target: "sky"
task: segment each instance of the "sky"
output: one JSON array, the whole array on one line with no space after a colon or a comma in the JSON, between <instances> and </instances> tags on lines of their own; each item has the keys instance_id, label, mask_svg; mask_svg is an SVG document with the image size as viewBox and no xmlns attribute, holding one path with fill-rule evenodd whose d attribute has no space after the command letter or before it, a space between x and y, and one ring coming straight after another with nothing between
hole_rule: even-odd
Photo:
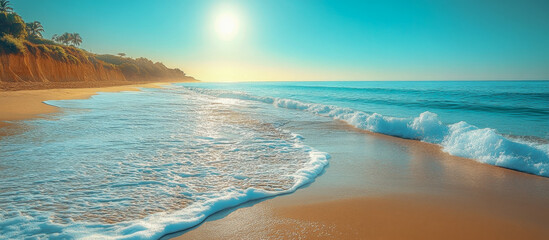
<instances>
[{"instance_id":1,"label":"sky","mask_svg":"<svg viewBox=\"0 0 549 240\"><path fill-rule=\"evenodd\" d=\"M143 57L162 62L169 67L176 67L203 81L274 81L351 80L549 80L549 0L374 0L347 1L341 0L245 0L241 1L183 0L11 0L13 8L26 22L39 21L44 26L46 38L66 32L78 32L83 38L82 48L95 53L125 53L131 57Z\"/></svg>"}]
</instances>

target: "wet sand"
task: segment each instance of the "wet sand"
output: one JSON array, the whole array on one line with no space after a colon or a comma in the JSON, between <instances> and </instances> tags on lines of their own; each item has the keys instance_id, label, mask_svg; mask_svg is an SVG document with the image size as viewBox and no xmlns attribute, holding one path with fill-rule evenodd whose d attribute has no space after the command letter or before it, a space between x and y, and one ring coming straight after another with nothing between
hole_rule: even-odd
<instances>
[{"instance_id":1,"label":"wet sand","mask_svg":"<svg viewBox=\"0 0 549 240\"><path fill-rule=\"evenodd\" d=\"M327 233L315 232L316 228L310 227L303 230L309 234L304 235L311 238L320 238L324 235L341 239L473 239L541 239L549 233L543 226L537 226L530 224L522 224L514 220L496 216L482 212L480 207L473 204L462 204L437 198L421 196L390 196L392 197L364 198L349 199L320 203L282 208L277 216L292 219L301 222L313 221L324 226L329 226Z\"/></svg>"},{"instance_id":2,"label":"wet sand","mask_svg":"<svg viewBox=\"0 0 549 240\"><path fill-rule=\"evenodd\" d=\"M79 99L86 99L100 92L137 91L139 87L156 88L170 83L166 82L159 82L155 83L145 83L117 86L90 88L72 88L54 89L32 90L6 91L0 91L0 122L0 128L11 125L11 122L39 117L44 114L53 113L59 110L57 107L51 106L43 103L43 101L52 100ZM18 129L4 129L0 132L0 136L5 135Z\"/></svg>"},{"instance_id":3,"label":"wet sand","mask_svg":"<svg viewBox=\"0 0 549 240\"><path fill-rule=\"evenodd\" d=\"M516 220L502 217L483 211L473 204L458 204L452 201L448 202L440 198L412 195L404 196L394 196L354 198L309 204L281 205L264 202L248 208L239 209L220 220L207 222L200 227L175 239L543 239L549 232L542 223L534 224L522 223Z\"/></svg>"},{"instance_id":4,"label":"wet sand","mask_svg":"<svg viewBox=\"0 0 549 240\"><path fill-rule=\"evenodd\" d=\"M236 208L225 210L211 216L202 224L192 229L165 236L165 239L381 239L542 239L549 235L547 220L549 216L549 179L480 163L468 159L452 156L443 152L435 145L356 130L340 121L313 123L297 123L290 127L304 135L307 144L331 154L332 158L326 171L311 184L291 194L248 203Z\"/></svg>"}]
</instances>

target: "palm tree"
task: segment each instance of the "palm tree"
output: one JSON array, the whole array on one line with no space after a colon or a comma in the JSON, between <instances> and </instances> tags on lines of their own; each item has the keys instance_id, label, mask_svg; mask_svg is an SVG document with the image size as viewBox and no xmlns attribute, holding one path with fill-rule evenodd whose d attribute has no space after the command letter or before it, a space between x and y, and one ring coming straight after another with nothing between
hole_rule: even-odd
<instances>
[{"instance_id":1,"label":"palm tree","mask_svg":"<svg viewBox=\"0 0 549 240\"><path fill-rule=\"evenodd\" d=\"M70 35L72 34L69 33L66 33L62 34L62 35L58 37L58 42L59 42L65 45L69 45L71 37Z\"/></svg>"},{"instance_id":2,"label":"palm tree","mask_svg":"<svg viewBox=\"0 0 549 240\"><path fill-rule=\"evenodd\" d=\"M77 33L65 33L61 35L54 34L52 37L52 40L58 43L60 43L66 45L78 46L82 43L82 39L80 35Z\"/></svg>"},{"instance_id":3,"label":"palm tree","mask_svg":"<svg viewBox=\"0 0 549 240\"><path fill-rule=\"evenodd\" d=\"M8 0L0 0L0 12L12 12L13 10L14 9L9 6L11 5L10 2Z\"/></svg>"},{"instance_id":4,"label":"palm tree","mask_svg":"<svg viewBox=\"0 0 549 240\"><path fill-rule=\"evenodd\" d=\"M75 46L79 46L82 42L82 40L81 36L77 33L71 33L73 34L69 34L70 38L70 42Z\"/></svg>"},{"instance_id":5,"label":"palm tree","mask_svg":"<svg viewBox=\"0 0 549 240\"><path fill-rule=\"evenodd\" d=\"M42 33L40 32L44 32L44 29L40 22L36 21L25 24L27 25L27 31L29 34L29 36L33 36L38 38L42 38Z\"/></svg>"},{"instance_id":6,"label":"palm tree","mask_svg":"<svg viewBox=\"0 0 549 240\"><path fill-rule=\"evenodd\" d=\"M61 35L55 34L52 36L52 40L58 43L65 44L63 45L68 45L69 41L69 33L65 33Z\"/></svg>"},{"instance_id":7,"label":"palm tree","mask_svg":"<svg viewBox=\"0 0 549 240\"><path fill-rule=\"evenodd\" d=\"M69 45L71 37L70 35L72 34L68 33L64 33L64 34L60 36L60 40L62 44L63 43L65 45Z\"/></svg>"}]
</instances>

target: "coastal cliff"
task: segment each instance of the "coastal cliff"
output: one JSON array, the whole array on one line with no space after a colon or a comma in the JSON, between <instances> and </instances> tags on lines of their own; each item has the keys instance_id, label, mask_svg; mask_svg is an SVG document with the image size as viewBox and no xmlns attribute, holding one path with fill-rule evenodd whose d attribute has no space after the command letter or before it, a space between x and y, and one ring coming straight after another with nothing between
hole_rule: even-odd
<instances>
[{"instance_id":1,"label":"coastal cliff","mask_svg":"<svg viewBox=\"0 0 549 240\"><path fill-rule=\"evenodd\" d=\"M93 61L93 59L82 58L75 62L64 62L42 53L34 54L4 54L0 55L0 82L69 82L92 81L125 81L127 80L121 70L106 66L97 61Z\"/></svg>"},{"instance_id":2,"label":"coastal cliff","mask_svg":"<svg viewBox=\"0 0 549 240\"><path fill-rule=\"evenodd\" d=\"M21 17L7 8L0 9L0 90L40 89L47 88L90 87L130 84L134 82L187 81L197 81L193 78L188 76L181 70L168 68L160 62L154 62L145 58L135 58L125 57L125 53L119 53L120 56L106 54L102 55L89 52L77 47L82 43L82 39L78 33L65 33L59 36L54 34L53 40L44 39L42 35L44 29L39 21L25 23Z\"/></svg>"},{"instance_id":3,"label":"coastal cliff","mask_svg":"<svg viewBox=\"0 0 549 240\"><path fill-rule=\"evenodd\" d=\"M112 55L96 55L74 47L66 46L37 45L30 43L24 43L24 50L19 53L0 53L0 83L32 83L65 82L92 82L96 81L100 82L141 81L160 81L164 80L177 81L196 81L193 77L186 76L184 72L178 69L169 69L161 63L156 63L144 58L139 58L135 59L120 57Z\"/></svg>"}]
</instances>

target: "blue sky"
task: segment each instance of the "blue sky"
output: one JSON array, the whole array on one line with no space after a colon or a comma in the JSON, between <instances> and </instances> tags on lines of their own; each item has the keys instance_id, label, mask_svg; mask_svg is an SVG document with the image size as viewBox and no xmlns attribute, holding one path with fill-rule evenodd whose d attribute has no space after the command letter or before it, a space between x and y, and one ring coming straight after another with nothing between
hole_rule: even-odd
<instances>
[{"instance_id":1,"label":"blue sky","mask_svg":"<svg viewBox=\"0 0 549 240\"><path fill-rule=\"evenodd\" d=\"M500 1L484 0L427 0L407 1L403 0L365 1L280 0L230 1L189 0L164 0L154 1L130 0L12 0L13 7L27 22L37 20L44 25L46 37L65 32L79 32L85 41L80 47L93 52L114 54L123 52L133 57L145 57L165 63L168 67L177 67L200 79L210 81L308 80L498 80L549 79L549 0ZM236 29L228 40L217 31L221 15L230 15Z\"/></svg>"}]
</instances>

